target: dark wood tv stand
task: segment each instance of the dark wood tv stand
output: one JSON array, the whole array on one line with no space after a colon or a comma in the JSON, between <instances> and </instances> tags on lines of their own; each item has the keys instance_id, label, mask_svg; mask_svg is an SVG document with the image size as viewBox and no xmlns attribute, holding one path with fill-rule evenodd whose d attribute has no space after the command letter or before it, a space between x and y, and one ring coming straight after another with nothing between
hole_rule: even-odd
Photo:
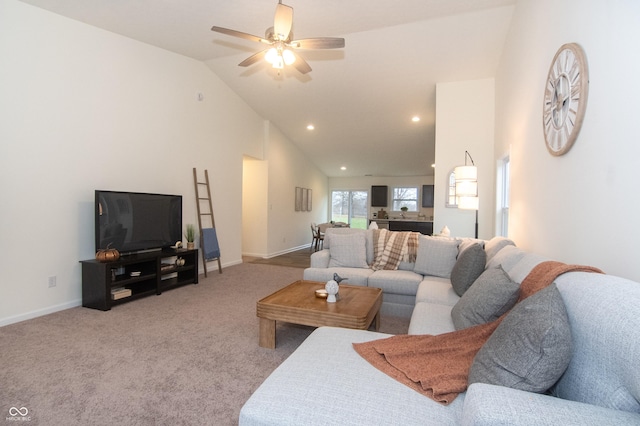
<instances>
[{"instance_id":1,"label":"dark wood tv stand","mask_svg":"<svg viewBox=\"0 0 640 426\"><path fill-rule=\"evenodd\" d=\"M164 249L150 252L121 256L119 260L112 262L100 262L95 259L81 261L82 267L82 306L105 311L110 310L112 306L155 294L160 295L163 291L188 284L198 284L198 249ZM184 259L184 265L176 266L176 258ZM112 291L123 289L120 294L112 295ZM131 294L127 295L130 290Z\"/></svg>"}]
</instances>

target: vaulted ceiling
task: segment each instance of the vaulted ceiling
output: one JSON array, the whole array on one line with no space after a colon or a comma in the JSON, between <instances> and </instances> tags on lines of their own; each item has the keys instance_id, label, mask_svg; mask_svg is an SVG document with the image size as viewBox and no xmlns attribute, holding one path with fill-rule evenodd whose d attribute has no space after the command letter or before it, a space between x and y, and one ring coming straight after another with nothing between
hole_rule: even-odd
<instances>
[{"instance_id":1,"label":"vaulted ceiling","mask_svg":"<svg viewBox=\"0 0 640 426\"><path fill-rule=\"evenodd\" d=\"M515 0L390 0L373 2L369 0L282 0L294 9L294 34L296 39L315 37L344 37L346 45L344 49L298 51L314 70L304 75L291 68L286 68L279 73L263 61L247 68L237 67L238 63L265 47L257 43L212 32L210 28L215 25L261 36L272 25L277 0L20 0L76 20L202 61L261 116L271 121L328 176L405 176L433 174L435 138L435 83L478 79L494 77L511 20ZM307 124L314 124L315 130L307 130ZM420 122L411 122L414 116L420 117Z\"/></svg>"}]
</instances>

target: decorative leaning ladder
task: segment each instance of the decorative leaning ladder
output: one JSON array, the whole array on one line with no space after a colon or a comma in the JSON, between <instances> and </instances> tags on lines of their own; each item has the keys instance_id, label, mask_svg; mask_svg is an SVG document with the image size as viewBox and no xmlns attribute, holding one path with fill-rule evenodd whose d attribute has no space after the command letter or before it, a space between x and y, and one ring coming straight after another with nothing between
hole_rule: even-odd
<instances>
[{"instance_id":1,"label":"decorative leaning ladder","mask_svg":"<svg viewBox=\"0 0 640 426\"><path fill-rule=\"evenodd\" d=\"M204 170L205 182L199 182L197 175L196 168L193 168L193 175L194 181L200 237L200 247L204 267L205 277L207 276L207 262L217 260L219 273L222 273L220 257L220 251L217 239L210 189L208 170ZM203 217L210 217L211 228L203 228ZM208 201L208 211L202 212L201 203ZM206 196L200 194L202 185L206 187Z\"/></svg>"}]
</instances>

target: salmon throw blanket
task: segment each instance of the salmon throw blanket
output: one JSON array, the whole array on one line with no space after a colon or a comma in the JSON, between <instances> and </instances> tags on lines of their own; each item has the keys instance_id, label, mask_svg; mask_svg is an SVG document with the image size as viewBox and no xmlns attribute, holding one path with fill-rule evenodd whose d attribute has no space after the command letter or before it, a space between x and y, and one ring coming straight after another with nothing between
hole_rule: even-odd
<instances>
[{"instance_id":1,"label":"salmon throw blanket","mask_svg":"<svg viewBox=\"0 0 640 426\"><path fill-rule=\"evenodd\" d=\"M354 349L371 364L383 372L420 393L444 405L451 403L457 395L467 389L468 375L474 357L508 313L508 311L495 321L461 330L438 335L400 335L373 341L353 344ZM585 271L603 273L599 269L587 266L569 265L560 262L548 261L537 265L522 282L520 288L519 302L551 284L559 275L573 271Z\"/></svg>"}]
</instances>

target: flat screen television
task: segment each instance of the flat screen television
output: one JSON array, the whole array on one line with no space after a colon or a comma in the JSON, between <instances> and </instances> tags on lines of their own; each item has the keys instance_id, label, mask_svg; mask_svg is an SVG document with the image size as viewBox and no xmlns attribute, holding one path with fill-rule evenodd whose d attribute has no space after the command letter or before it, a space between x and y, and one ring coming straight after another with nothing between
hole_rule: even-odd
<instances>
[{"instance_id":1,"label":"flat screen television","mask_svg":"<svg viewBox=\"0 0 640 426\"><path fill-rule=\"evenodd\" d=\"M108 247L117 249L121 254L125 254L169 247L182 240L182 196L174 195L95 190L95 241L96 251Z\"/></svg>"}]
</instances>

